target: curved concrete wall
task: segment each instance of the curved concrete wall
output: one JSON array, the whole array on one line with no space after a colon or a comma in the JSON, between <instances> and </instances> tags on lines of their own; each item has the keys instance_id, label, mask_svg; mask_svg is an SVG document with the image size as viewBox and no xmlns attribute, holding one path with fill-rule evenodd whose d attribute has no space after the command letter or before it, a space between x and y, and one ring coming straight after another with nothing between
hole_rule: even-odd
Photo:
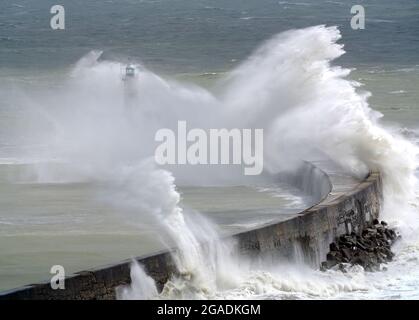
<instances>
[{"instance_id":1,"label":"curved concrete wall","mask_svg":"<svg viewBox=\"0 0 419 320\"><path fill-rule=\"evenodd\" d=\"M379 216L382 199L382 185L379 173L373 172L363 181L350 190L332 193L320 203L304 211L296 217L290 219L277 224L246 232L237 235L241 249L247 254L267 254L284 257L294 260L304 257L305 262L317 267L324 261L329 248L329 244L334 241L336 237L353 232L361 232L368 223Z\"/></svg>"},{"instance_id":2,"label":"curved concrete wall","mask_svg":"<svg viewBox=\"0 0 419 320\"><path fill-rule=\"evenodd\" d=\"M302 190L304 194L309 195L313 198L313 203L319 203L325 199L329 194L332 190L332 183L327 173L323 170L309 162L303 161L298 167L291 171L286 171L278 173L278 179L298 188L298 189Z\"/></svg>"},{"instance_id":3,"label":"curved concrete wall","mask_svg":"<svg viewBox=\"0 0 419 320\"><path fill-rule=\"evenodd\" d=\"M378 217L382 195L382 186L379 173L371 173L363 182L342 183L340 176L333 172L326 172L311 164L306 162L297 175L283 174L282 178L289 179L296 185L314 196L320 203L284 221L264 227L234 235L237 241L242 254L254 256L278 256L289 259L295 259L302 255L306 261L318 267L329 250L329 244L334 241L335 237L353 231L361 230L365 224L373 218ZM130 259L116 264L77 273L67 278L65 290L52 290L49 282L31 285L6 292L0 293L0 299L115 299L115 289L119 286L130 282ZM170 252L162 252L137 258L150 276L154 278L160 289L171 275L177 272Z\"/></svg>"}]
</instances>

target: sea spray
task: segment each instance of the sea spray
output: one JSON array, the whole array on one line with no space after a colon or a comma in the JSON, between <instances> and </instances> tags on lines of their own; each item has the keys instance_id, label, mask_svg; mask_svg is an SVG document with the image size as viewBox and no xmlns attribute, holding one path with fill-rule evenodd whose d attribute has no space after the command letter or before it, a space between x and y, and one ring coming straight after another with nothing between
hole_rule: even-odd
<instances>
[{"instance_id":1,"label":"sea spray","mask_svg":"<svg viewBox=\"0 0 419 320\"><path fill-rule=\"evenodd\" d=\"M146 274L141 265L139 265L137 261L133 260L131 266L130 276L131 278L131 285L117 288L117 299L122 300L145 300L154 298L158 295L157 288L155 282L151 277Z\"/></svg>"},{"instance_id":2,"label":"sea spray","mask_svg":"<svg viewBox=\"0 0 419 320\"><path fill-rule=\"evenodd\" d=\"M416 182L415 174L417 149L411 144L400 137L391 134L378 125L379 114L370 109L367 102L369 93L358 94L359 84L345 79L350 71L337 67L332 67L329 63L344 53L341 45L335 43L341 36L336 28L313 27L308 29L289 32L273 39L256 52L254 56L237 69L227 81L226 92L223 102L231 108L225 111L228 119L228 112L245 114L244 122L248 127L260 126L272 134L268 143L274 168L286 161L303 158L308 159L314 155L322 154L338 163L346 170L356 176L363 177L370 170L379 170L383 176L385 200L384 214L399 219L395 211L410 212L408 202L414 200L413 193ZM342 278L342 287L336 286L334 278L327 280L334 290L324 288L325 292L310 290L312 281L318 285L321 278L317 273L300 278L298 285L294 284L290 286L289 291L299 291L312 297L318 295L323 297L327 291L334 296L340 291L366 289L371 286L362 285L363 281L359 282L360 288L347 276ZM277 291L283 291L280 279L273 277Z\"/></svg>"},{"instance_id":3,"label":"sea spray","mask_svg":"<svg viewBox=\"0 0 419 320\"><path fill-rule=\"evenodd\" d=\"M32 156L45 161L32 166L37 182L104 181L114 183L119 191L113 195L115 200L132 206L137 214L129 217L131 223L141 223L143 213L157 218L179 249L175 257L181 276L170 280L160 297L191 298L295 297L299 298L334 297L356 290L373 292L377 289L369 280L372 276L364 274L362 268L354 268L346 274L330 271L323 274L301 265L288 265L283 261L270 264L264 261L251 264L238 258L235 246L221 244L217 230L209 225L189 221L188 213L179 206L179 197L173 180L198 183L243 181L241 176L228 167L199 169L199 175L193 166L186 169L170 168L172 173L142 163L155 152L154 133L162 127L174 129L178 120L184 120L198 128L263 128L265 137L264 168L273 173L285 168L296 168L301 159L326 158L335 160L345 171L362 178L371 170L379 170L383 176L385 199L383 214L387 220L403 222L417 230L417 208L406 205L415 202L414 193L417 149L409 142L379 126L380 114L369 108L367 100L370 94L361 91L360 84L347 79L350 70L334 66L332 62L344 53L342 45L337 44L341 33L334 27L317 26L300 30L294 30L278 35L266 43L227 77L221 80L216 94L197 86L164 79L146 70L135 81L128 92L121 78L121 63L99 60L100 53L91 53L80 62L63 85L53 90L28 90L18 102L31 112L24 112L25 123L32 123L27 130L39 127L39 131L50 133L39 135L39 150L31 150ZM138 295L133 288L141 288L137 282L142 281L152 284L144 273L134 266L132 290L124 296L150 298L156 291L147 289L151 294ZM418 255L409 249L409 259ZM396 257L397 273L402 263ZM201 245L208 242L209 252ZM412 243L403 249L418 247ZM28 134L22 125L22 133Z\"/></svg>"},{"instance_id":4,"label":"sea spray","mask_svg":"<svg viewBox=\"0 0 419 320\"><path fill-rule=\"evenodd\" d=\"M197 212L188 215L184 213L183 209L179 206L180 196L176 189L173 176L168 171L156 168L152 160L148 159L136 166L126 167L117 174L116 186L112 195L112 201L121 203L139 213L153 215L164 229L176 247L172 254L175 263L179 274L171 278L164 288L161 296L176 296L180 298L208 297L216 292L233 288L238 284L239 268L237 264L238 260L234 258L236 252L234 242L230 240L221 240L220 235L215 226ZM138 289L143 287L143 281L148 287L152 286L149 278L139 264L133 263L132 268L132 284L128 287L119 289L119 297L126 299L132 299L136 297L148 298L148 295L139 296ZM232 270L238 270L231 275ZM129 219L136 219L130 215Z\"/></svg>"},{"instance_id":5,"label":"sea spray","mask_svg":"<svg viewBox=\"0 0 419 320\"><path fill-rule=\"evenodd\" d=\"M343 45L335 43L342 37L336 27L317 26L305 29L285 32L268 41L240 66L231 73L225 84L225 102L232 114L238 113L246 115L239 120L245 121L249 127L258 126L265 128L265 132L271 133L266 142L270 151L266 154L272 159L269 163L274 167L285 164L291 159L309 159L321 153L332 159L349 172L362 178L370 170L380 170L385 181L384 185L391 198L398 197L411 199L416 181L414 173L417 164L416 157L418 151L416 147L401 137L390 133L378 124L381 114L369 108L367 100L370 95L368 92L359 92L359 83L346 79L351 70L332 65L333 61L344 54Z\"/></svg>"}]
</instances>

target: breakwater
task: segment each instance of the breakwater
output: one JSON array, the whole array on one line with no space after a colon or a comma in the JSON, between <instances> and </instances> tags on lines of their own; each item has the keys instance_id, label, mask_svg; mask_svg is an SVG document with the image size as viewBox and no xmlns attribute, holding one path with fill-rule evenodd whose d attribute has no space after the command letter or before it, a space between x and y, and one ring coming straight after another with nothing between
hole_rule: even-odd
<instances>
[{"instance_id":1,"label":"breakwater","mask_svg":"<svg viewBox=\"0 0 419 320\"><path fill-rule=\"evenodd\" d=\"M329 250L329 246L337 237L342 235L361 232L374 219L378 218L382 197L382 187L380 174L376 172L371 173L361 181L357 181L343 174L327 164L314 162L305 164L294 177L287 175L287 179L307 192L312 193L319 203L314 206L283 221L252 230L233 235L236 239L242 254L252 256L271 256L287 259L295 259L302 251L305 262L317 267L324 261ZM20 288L0 293L0 299L115 299L117 287L130 282L130 259L119 263L79 272L66 278L65 290L52 290L49 282L33 284ZM171 275L177 272L170 251L164 251L136 258L144 267L145 271L156 281L157 285L161 288Z\"/></svg>"}]
</instances>

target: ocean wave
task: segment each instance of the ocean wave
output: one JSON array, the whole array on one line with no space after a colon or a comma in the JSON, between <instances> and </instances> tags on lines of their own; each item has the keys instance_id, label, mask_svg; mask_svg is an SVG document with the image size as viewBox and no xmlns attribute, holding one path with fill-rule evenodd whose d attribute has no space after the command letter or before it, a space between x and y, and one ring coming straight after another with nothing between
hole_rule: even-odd
<instances>
[{"instance_id":1,"label":"ocean wave","mask_svg":"<svg viewBox=\"0 0 419 320\"><path fill-rule=\"evenodd\" d=\"M379 125L367 101L370 94L357 92L358 85L347 79L351 70L331 65L333 61L344 54L343 46L338 42L342 36L336 27L315 26L301 30L289 31L276 36L265 43L249 58L218 83L222 90L217 94L195 85L188 85L165 79L145 69L128 84L120 79L124 63L99 60L101 52L93 52L80 60L61 90L52 90L28 96L28 111L35 105L42 110L41 116L26 120L35 124L52 124L51 133L41 145L48 145L49 158L65 159L67 167L39 166L35 182L59 182L70 176L76 181L112 181L114 188L109 199L130 208L129 213L119 212L120 218L134 224L142 224L142 212L156 218L179 249L174 256L180 276L172 278L165 286L160 297L186 298L253 297L292 297L301 298L334 297L347 292L372 292L376 288L364 271L355 267L348 273L310 271L300 264L271 266L265 261L258 265L239 259L237 248L232 244L219 241L219 232L216 226L197 215L192 218L184 214L183 208L179 206L180 196L175 184L176 169L172 172L156 167L150 158L154 150L153 133L162 128L172 128L174 120L183 119L195 127L229 127L264 128L264 136L269 147L264 156L268 171L274 172L298 159L305 159L320 150L352 176L364 176L370 170L379 170L382 174L385 198L383 212L395 221L413 222L410 210L405 210L414 190L417 149L408 141L394 135ZM213 175L203 173L184 175L201 183ZM133 267L132 288L142 279ZM220 178L235 179L231 171L223 171ZM201 247L201 242L209 243L208 252Z\"/></svg>"}]
</instances>

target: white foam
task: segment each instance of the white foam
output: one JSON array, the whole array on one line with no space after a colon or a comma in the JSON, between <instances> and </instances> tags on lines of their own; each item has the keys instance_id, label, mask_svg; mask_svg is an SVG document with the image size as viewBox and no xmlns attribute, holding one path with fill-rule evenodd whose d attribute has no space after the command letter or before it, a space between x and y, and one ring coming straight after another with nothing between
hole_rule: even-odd
<instances>
[{"instance_id":1,"label":"white foam","mask_svg":"<svg viewBox=\"0 0 419 320\"><path fill-rule=\"evenodd\" d=\"M24 113L27 122L32 124L25 133L48 132L39 138L43 147L35 157L64 160L68 167L33 166L37 181L62 181L67 177L73 181L114 180L115 188L111 198L135 209L136 215L122 216L133 224L139 224L145 214L155 217L165 228L179 249L174 258L182 276L169 280L160 297L183 298L232 297L296 297L300 298L335 297L343 292L374 290L363 271L355 268L349 273L305 271L281 265L276 269L264 262L255 265L238 257L234 244L218 242L219 233L216 228L199 216L187 215L179 205L179 198L173 177L197 183L241 179L232 169L223 167L214 172L212 168L200 168L199 174L192 168L173 168L173 174L148 163L154 151L154 132L162 127L174 129L178 120L186 120L191 127L206 128L234 127L245 128L263 128L265 137L265 168L272 172L292 166L298 161L320 154L332 159L354 176L363 176L370 170L379 170L383 177L385 198L384 217L400 224L405 230L417 228L417 210L405 204L415 202L415 175L417 149L405 139L389 132L379 125L380 114L369 108L367 100L370 94L359 90L359 84L346 79L351 70L332 66L332 62L344 53L343 46L337 43L341 36L336 27L315 26L310 28L285 32L266 42L246 61L219 83L219 94L215 94L195 85L166 80L144 69L129 85L120 80L124 64L99 60L100 52L92 52L77 64L66 83L53 90L27 92L22 100L29 112ZM140 267L134 265L132 272L132 286L124 291L123 298L151 298L156 294L153 284ZM201 241L209 244L204 250Z\"/></svg>"}]
</instances>

